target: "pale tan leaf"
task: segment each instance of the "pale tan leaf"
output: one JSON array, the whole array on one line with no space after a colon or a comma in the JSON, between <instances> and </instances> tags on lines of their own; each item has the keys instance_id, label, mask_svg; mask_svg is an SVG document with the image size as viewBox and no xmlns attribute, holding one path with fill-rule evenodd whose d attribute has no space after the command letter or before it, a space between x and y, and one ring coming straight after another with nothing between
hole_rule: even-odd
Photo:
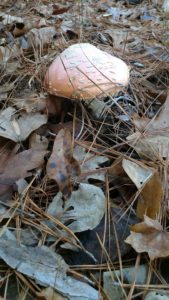
<instances>
[{"instance_id":1,"label":"pale tan leaf","mask_svg":"<svg viewBox=\"0 0 169 300\"><path fill-rule=\"evenodd\" d=\"M8 61L9 59L19 57L19 56L21 53L20 49L18 45L14 45L13 47L8 45L6 46L0 46L0 62L3 63L9 62Z\"/></svg>"},{"instance_id":2,"label":"pale tan leaf","mask_svg":"<svg viewBox=\"0 0 169 300\"><path fill-rule=\"evenodd\" d=\"M29 139L29 147L32 149L41 151L46 150L47 150L49 141L48 140L46 137L38 135L39 134L33 133L32 133Z\"/></svg>"},{"instance_id":3,"label":"pale tan leaf","mask_svg":"<svg viewBox=\"0 0 169 300\"><path fill-rule=\"evenodd\" d=\"M81 183L77 190L73 191L71 197L67 199L66 204L63 203L62 195L63 194L59 193L54 197L47 210L47 213L60 219L64 224L71 219L72 220L71 224L67 225L69 229L74 232L81 232L86 230L95 228L100 222L104 215L105 211L105 196L101 188L91 184Z\"/></svg>"},{"instance_id":4,"label":"pale tan leaf","mask_svg":"<svg viewBox=\"0 0 169 300\"><path fill-rule=\"evenodd\" d=\"M161 257L165 257L169 256L169 233L163 229L161 225L158 221L150 219L149 217L145 216L144 218L144 222L131 226L131 232L130 236L126 239L126 242L132 246L138 253L147 252L151 260Z\"/></svg>"},{"instance_id":5,"label":"pale tan leaf","mask_svg":"<svg viewBox=\"0 0 169 300\"><path fill-rule=\"evenodd\" d=\"M169 156L169 133L166 132L164 135L154 134L153 135L147 134L142 135L141 133L137 132L127 138L127 139L139 155L140 157L152 159L156 160L160 158L165 158Z\"/></svg>"},{"instance_id":6,"label":"pale tan leaf","mask_svg":"<svg viewBox=\"0 0 169 300\"><path fill-rule=\"evenodd\" d=\"M127 174L131 179L134 183L138 189L142 188L148 181L153 175L153 170L149 168L144 166L144 165L140 163L138 165L137 161L133 161L125 159L123 159L122 164L123 168Z\"/></svg>"},{"instance_id":7,"label":"pale tan leaf","mask_svg":"<svg viewBox=\"0 0 169 300\"><path fill-rule=\"evenodd\" d=\"M24 113L20 115L15 112L17 111L13 108L9 107L0 113L0 136L7 138L15 142L19 142L24 140L29 136L31 132L35 130L47 122L47 116L39 113L34 113L26 114Z\"/></svg>"},{"instance_id":8,"label":"pale tan leaf","mask_svg":"<svg viewBox=\"0 0 169 300\"><path fill-rule=\"evenodd\" d=\"M45 298L45 300L67 300L68 298L63 296L60 294L55 291L57 290L52 289L54 288L48 287L46 288L42 291L42 294Z\"/></svg>"},{"instance_id":9,"label":"pale tan leaf","mask_svg":"<svg viewBox=\"0 0 169 300\"><path fill-rule=\"evenodd\" d=\"M156 132L157 133L155 134L164 132L169 131L169 117L168 119L169 111L169 94L159 113L156 117L152 119L135 117L133 120L134 125L135 125L137 130L143 131L147 133L152 133Z\"/></svg>"},{"instance_id":10,"label":"pale tan leaf","mask_svg":"<svg viewBox=\"0 0 169 300\"><path fill-rule=\"evenodd\" d=\"M37 93L33 93L28 90L24 90L24 91L23 95L21 92L19 98L16 98L12 100L12 101L17 108L24 110L28 113L34 112L33 113L37 112L41 112L46 110L48 101L48 98L44 97L42 94L38 95Z\"/></svg>"},{"instance_id":11,"label":"pale tan leaf","mask_svg":"<svg viewBox=\"0 0 169 300\"><path fill-rule=\"evenodd\" d=\"M102 170L101 171L98 169L101 169L100 165L108 161L108 159L106 156L102 156L97 153L97 154L86 151L86 149L78 145L77 145L74 150L74 156L81 166L81 169L83 181L84 182L88 181L90 178L98 180L105 181L105 175L106 171Z\"/></svg>"},{"instance_id":12,"label":"pale tan leaf","mask_svg":"<svg viewBox=\"0 0 169 300\"><path fill-rule=\"evenodd\" d=\"M43 49L44 46L51 44L51 43L54 39L53 38L56 33L57 33L55 27L44 27L39 29L35 28L31 29L28 33L27 36L29 45L35 47L41 47Z\"/></svg>"}]
</instances>

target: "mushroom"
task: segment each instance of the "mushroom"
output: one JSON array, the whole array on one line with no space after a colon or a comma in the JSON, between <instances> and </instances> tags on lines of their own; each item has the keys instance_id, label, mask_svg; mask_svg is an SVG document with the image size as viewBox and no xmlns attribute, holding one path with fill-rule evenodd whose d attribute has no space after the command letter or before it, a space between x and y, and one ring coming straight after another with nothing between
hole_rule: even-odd
<instances>
[{"instance_id":1,"label":"mushroom","mask_svg":"<svg viewBox=\"0 0 169 300\"><path fill-rule=\"evenodd\" d=\"M71 46L66 49L59 55L56 58L50 66L46 74L44 82L44 86L50 94L65 98L68 98L72 100L84 100L84 102L88 104L93 102L91 100L101 98L106 95L113 95L128 85L129 77L129 68L122 60L103 51L88 43L79 43ZM98 116L105 105L103 101L99 112ZM98 110L98 106L94 109Z\"/></svg>"}]
</instances>

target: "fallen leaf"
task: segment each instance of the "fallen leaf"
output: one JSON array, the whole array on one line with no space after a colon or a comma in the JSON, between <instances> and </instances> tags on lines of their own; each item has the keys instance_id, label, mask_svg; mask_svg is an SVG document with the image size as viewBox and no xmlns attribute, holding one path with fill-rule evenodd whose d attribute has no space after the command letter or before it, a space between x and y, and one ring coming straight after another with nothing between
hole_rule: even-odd
<instances>
[{"instance_id":1,"label":"fallen leaf","mask_svg":"<svg viewBox=\"0 0 169 300\"><path fill-rule=\"evenodd\" d=\"M162 7L163 10L168 13L169 11L169 1L168 0L164 0Z\"/></svg>"},{"instance_id":2,"label":"fallen leaf","mask_svg":"<svg viewBox=\"0 0 169 300\"><path fill-rule=\"evenodd\" d=\"M62 14L66 12L70 9L70 6L60 6L56 4L54 4L53 7L53 14L55 15Z\"/></svg>"},{"instance_id":3,"label":"fallen leaf","mask_svg":"<svg viewBox=\"0 0 169 300\"><path fill-rule=\"evenodd\" d=\"M52 153L48 161L46 169L47 170L47 174L50 179L54 179L57 183L61 192L62 192L65 197L66 197L70 196L72 189L71 179L74 177L78 176L80 173L80 167L78 163L74 157L73 156L72 145L72 141L70 132L66 129L61 129L57 135L54 142L53 149Z\"/></svg>"},{"instance_id":4,"label":"fallen leaf","mask_svg":"<svg viewBox=\"0 0 169 300\"><path fill-rule=\"evenodd\" d=\"M114 49L116 49L120 50L124 48L124 44L126 43L126 39L129 38L128 34L124 28L124 30L120 29L112 28L114 29L108 29L104 31L106 32L104 32L106 36L109 40L111 44L112 44ZM128 51L127 47L124 49Z\"/></svg>"},{"instance_id":5,"label":"fallen leaf","mask_svg":"<svg viewBox=\"0 0 169 300\"><path fill-rule=\"evenodd\" d=\"M41 50L46 46L52 43L53 40L54 42L54 37L57 33L55 27L43 27L39 29L34 28L29 31L27 35L28 42L31 47L40 47Z\"/></svg>"},{"instance_id":6,"label":"fallen leaf","mask_svg":"<svg viewBox=\"0 0 169 300\"><path fill-rule=\"evenodd\" d=\"M0 93L5 93L11 91L14 87L14 82L10 83L6 83L1 85L0 88Z\"/></svg>"},{"instance_id":7,"label":"fallen leaf","mask_svg":"<svg viewBox=\"0 0 169 300\"><path fill-rule=\"evenodd\" d=\"M18 193L20 196L23 195L24 192L28 186L28 182L24 179L22 178L18 180L17 179L16 184Z\"/></svg>"},{"instance_id":8,"label":"fallen leaf","mask_svg":"<svg viewBox=\"0 0 169 300\"><path fill-rule=\"evenodd\" d=\"M160 208L163 194L163 190L162 183L160 179L159 175L156 171L145 166L129 160L124 159L122 164L125 171L133 182L140 191L140 193L137 204L137 216L141 219L143 219L144 215L145 214L151 218L156 218Z\"/></svg>"},{"instance_id":9,"label":"fallen leaf","mask_svg":"<svg viewBox=\"0 0 169 300\"><path fill-rule=\"evenodd\" d=\"M168 116L169 112L169 95L168 95L166 100L161 109L159 113L156 117L152 119L135 117L133 118L133 122L136 127L136 129L142 131L144 130L145 133L156 133L156 134L164 132L164 134L169 131L169 120Z\"/></svg>"},{"instance_id":10,"label":"fallen leaf","mask_svg":"<svg viewBox=\"0 0 169 300\"><path fill-rule=\"evenodd\" d=\"M147 158L152 160L152 159L156 160L160 158L167 158L169 155L169 134L161 135L154 133L154 135L146 134L142 135L141 133L137 132L126 138L132 146L139 155L139 156L144 158L147 159Z\"/></svg>"},{"instance_id":11,"label":"fallen leaf","mask_svg":"<svg viewBox=\"0 0 169 300\"><path fill-rule=\"evenodd\" d=\"M42 112L46 110L47 106L48 99L42 95L41 94L39 95L35 93L30 92L30 90L24 90L24 91L23 95L20 91L19 98L12 99L13 104L18 108L24 110L28 113Z\"/></svg>"},{"instance_id":12,"label":"fallen leaf","mask_svg":"<svg viewBox=\"0 0 169 300\"><path fill-rule=\"evenodd\" d=\"M23 19L20 17L15 16L8 14L6 14L2 12L0 12L0 16L2 20L2 22L4 25L11 24L16 22L17 23L23 23Z\"/></svg>"},{"instance_id":13,"label":"fallen leaf","mask_svg":"<svg viewBox=\"0 0 169 300\"><path fill-rule=\"evenodd\" d=\"M120 176L122 176L120 177L125 176L125 172L122 166L122 158L117 158L119 159L115 159L114 161L108 169L108 173L110 176L115 178Z\"/></svg>"},{"instance_id":14,"label":"fallen leaf","mask_svg":"<svg viewBox=\"0 0 169 300\"><path fill-rule=\"evenodd\" d=\"M151 260L153 260L156 258L169 256L169 233L163 229L160 223L156 220L154 220L146 216L144 216L144 222L139 223L132 226L131 227L131 233L129 237L128 236L125 242L131 245L135 250L137 253L147 252Z\"/></svg>"},{"instance_id":15,"label":"fallen leaf","mask_svg":"<svg viewBox=\"0 0 169 300\"><path fill-rule=\"evenodd\" d=\"M74 232L80 232L88 229L92 229L96 227L100 222L104 215L105 211L105 196L103 192L99 187L90 184L82 183L79 186L78 190L72 192L71 197L67 199L67 200L64 206L61 193L56 195L47 210L48 213L60 219L64 223L72 219L72 223L66 226Z\"/></svg>"},{"instance_id":16,"label":"fallen leaf","mask_svg":"<svg viewBox=\"0 0 169 300\"><path fill-rule=\"evenodd\" d=\"M152 119L145 118L141 118L134 115L133 122L136 128L136 132L133 134L127 137L127 139L129 142L138 153L141 157L155 159L164 158L168 157L169 153L168 149L169 141L169 123L168 119L169 109L169 95L168 95L165 102L161 108L160 112Z\"/></svg>"},{"instance_id":17,"label":"fallen leaf","mask_svg":"<svg viewBox=\"0 0 169 300\"><path fill-rule=\"evenodd\" d=\"M141 189L148 181L153 175L153 170L147 167L140 163L137 163L137 161L133 161L125 159L123 159L122 164L123 168L127 174L134 183L138 189Z\"/></svg>"},{"instance_id":18,"label":"fallen leaf","mask_svg":"<svg viewBox=\"0 0 169 300\"><path fill-rule=\"evenodd\" d=\"M71 300L79 299L88 300L99 300L99 293L94 288L83 282L81 282L66 274L68 270L68 266L60 255L56 253L50 248L45 246L37 247L28 247L21 245L16 241L11 239L6 239L2 236L0 239L0 256L10 267L27 276L35 280L39 284L43 286L53 287L55 289L59 292L62 293Z\"/></svg>"},{"instance_id":19,"label":"fallen leaf","mask_svg":"<svg viewBox=\"0 0 169 300\"><path fill-rule=\"evenodd\" d=\"M37 168L43 165L44 161L44 157L47 152L47 151L38 151L30 149L21 152L17 154L9 156L8 160L5 161L3 166L0 167L0 195L4 193L6 190L18 180L32 175L31 171L30 173L29 171Z\"/></svg>"},{"instance_id":20,"label":"fallen leaf","mask_svg":"<svg viewBox=\"0 0 169 300\"><path fill-rule=\"evenodd\" d=\"M14 45L12 46L8 45L6 46L0 46L0 62L1 64L4 63L8 62L10 59L15 58L15 59L19 57L21 53L21 52L18 45Z\"/></svg>"},{"instance_id":21,"label":"fallen leaf","mask_svg":"<svg viewBox=\"0 0 169 300\"><path fill-rule=\"evenodd\" d=\"M38 135L39 134L33 133L32 133L29 139L29 148L36 150L43 151L43 150L47 150L49 141L48 140L46 137Z\"/></svg>"},{"instance_id":22,"label":"fallen leaf","mask_svg":"<svg viewBox=\"0 0 169 300\"><path fill-rule=\"evenodd\" d=\"M55 15L62 14L68 11L70 7L71 6L62 6L55 4L49 4L47 5L39 5L33 9L37 10L36 11L42 15L43 15L47 18L48 18L52 15Z\"/></svg>"},{"instance_id":23,"label":"fallen leaf","mask_svg":"<svg viewBox=\"0 0 169 300\"><path fill-rule=\"evenodd\" d=\"M53 13L53 4L48 3L50 4L46 5L42 5L44 4L38 5L35 7L34 8L35 11L44 16L47 18L49 18Z\"/></svg>"},{"instance_id":24,"label":"fallen leaf","mask_svg":"<svg viewBox=\"0 0 169 300\"><path fill-rule=\"evenodd\" d=\"M37 29L43 27L47 25L47 23L45 19L37 16L33 17L34 16L26 16L23 20L22 22L18 22L16 23L12 32L14 37L20 37L22 36L27 33L29 34L29 31L31 31L31 29ZM27 36L25 35L26 37L27 40Z\"/></svg>"},{"instance_id":25,"label":"fallen leaf","mask_svg":"<svg viewBox=\"0 0 169 300\"><path fill-rule=\"evenodd\" d=\"M102 170L103 171L99 171L100 165L108 161L108 159L107 157L96 154L90 153L92 152L87 152L86 149L80 146L76 146L74 150L74 156L77 161L78 161L81 167L81 177L84 178L83 181L84 182L88 181L88 179L94 179L102 181L105 181L105 175L106 171Z\"/></svg>"},{"instance_id":26,"label":"fallen leaf","mask_svg":"<svg viewBox=\"0 0 169 300\"><path fill-rule=\"evenodd\" d=\"M153 219L156 218L156 217L159 212L161 205L162 198L163 194L163 188L162 183L158 174L159 173L154 173L153 175L147 183L143 188L140 194L137 204L136 215L137 213L138 218L143 219L144 214Z\"/></svg>"},{"instance_id":27,"label":"fallen leaf","mask_svg":"<svg viewBox=\"0 0 169 300\"><path fill-rule=\"evenodd\" d=\"M44 289L40 295L44 296L46 300L66 300L69 299L57 293L53 288L49 287L48 287Z\"/></svg>"},{"instance_id":28,"label":"fallen leaf","mask_svg":"<svg viewBox=\"0 0 169 300\"><path fill-rule=\"evenodd\" d=\"M7 138L15 142L19 142L24 140L29 136L31 132L35 130L47 122L47 116L39 113L32 113L28 114L22 113L21 115L17 114L15 109L11 107L8 107L8 108L2 111L0 115L0 136Z\"/></svg>"}]
</instances>

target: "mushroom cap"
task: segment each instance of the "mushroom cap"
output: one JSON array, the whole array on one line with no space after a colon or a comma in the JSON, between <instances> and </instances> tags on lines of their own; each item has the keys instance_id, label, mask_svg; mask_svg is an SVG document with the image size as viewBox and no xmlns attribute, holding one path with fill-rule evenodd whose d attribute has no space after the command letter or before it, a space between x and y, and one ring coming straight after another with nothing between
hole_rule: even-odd
<instances>
[{"instance_id":1,"label":"mushroom cap","mask_svg":"<svg viewBox=\"0 0 169 300\"><path fill-rule=\"evenodd\" d=\"M129 68L122 60L103 51L88 43L79 43L71 46L66 49L59 55L56 58L50 66L46 74L44 82L44 86L50 94L66 98L81 100L90 100L96 97L108 94L113 94L127 86L129 81Z\"/></svg>"}]
</instances>

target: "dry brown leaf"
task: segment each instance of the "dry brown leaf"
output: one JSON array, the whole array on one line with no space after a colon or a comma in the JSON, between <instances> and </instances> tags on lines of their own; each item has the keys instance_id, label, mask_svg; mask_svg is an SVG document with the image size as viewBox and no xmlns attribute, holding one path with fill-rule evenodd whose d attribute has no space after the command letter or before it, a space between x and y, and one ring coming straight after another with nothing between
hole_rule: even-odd
<instances>
[{"instance_id":1,"label":"dry brown leaf","mask_svg":"<svg viewBox=\"0 0 169 300\"><path fill-rule=\"evenodd\" d=\"M53 14L55 15L62 14L66 12L70 9L70 6L59 6L58 4L54 4L53 7Z\"/></svg>"},{"instance_id":2,"label":"dry brown leaf","mask_svg":"<svg viewBox=\"0 0 169 300\"><path fill-rule=\"evenodd\" d=\"M137 214L138 218L143 219L144 214L145 214L149 217L154 219L157 215L159 211L161 204L163 193L162 183L158 174L159 173L154 173L154 174L146 184L141 191L139 199L137 205Z\"/></svg>"},{"instance_id":3,"label":"dry brown leaf","mask_svg":"<svg viewBox=\"0 0 169 300\"><path fill-rule=\"evenodd\" d=\"M49 141L48 140L46 137L39 135L34 132L35 133L32 133L29 139L29 148L36 150L41 151L47 150Z\"/></svg>"},{"instance_id":4,"label":"dry brown leaf","mask_svg":"<svg viewBox=\"0 0 169 300\"><path fill-rule=\"evenodd\" d=\"M141 219L143 219L144 215L145 214L151 218L156 218L157 215L159 211L163 194L163 190L162 183L160 179L159 174L153 169L143 165L143 164L132 161L125 159L123 159L123 163L122 164L125 171L136 186L140 192L140 193L137 205L137 216Z\"/></svg>"},{"instance_id":5,"label":"dry brown leaf","mask_svg":"<svg viewBox=\"0 0 169 300\"><path fill-rule=\"evenodd\" d=\"M163 229L160 223L156 220L154 220L146 216L144 216L144 222L139 223L132 226L131 227L131 233L129 237L125 240L125 242L131 245L135 250L137 253L147 252L151 260L161 257L165 257L169 256L169 233Z\"/></svg>"},{"instance_id":6,"label":"dry brown leaf","mask_svg":"<svg viewBox=\"0 0 169 300\"><path fill-rule=\"evenodd\" d=\"M61 129L57 135L53 146L53 150L47 164L47 172L48 176L50 179L54 179L57 183L61 192L62 192L65 197L66 197L70 196L72 188L71 187L71 178L79 175L80 173L80 168L79 163L75 160L73 156L72 145L72 140L70 132L66 129Z\"/></svg>"},{"instance_id":7,"label":"dry brown leaf","mask_svg":"<svg viewBox=\"0 0 169 300\"><path fill-rule=\"evenodd\" d=\"M15 155L11 155L6 162L5 161L3 168L1 165L0 172L0 195L1 195L8 190L9 186L13 185L17 180L30 176L31 176L31 172L29 172L29 171L39 167L43 164L44 160L44 157L47 152L48 151L40 151L30 149L21 152Z\"/></svg>"}]
</instances>

